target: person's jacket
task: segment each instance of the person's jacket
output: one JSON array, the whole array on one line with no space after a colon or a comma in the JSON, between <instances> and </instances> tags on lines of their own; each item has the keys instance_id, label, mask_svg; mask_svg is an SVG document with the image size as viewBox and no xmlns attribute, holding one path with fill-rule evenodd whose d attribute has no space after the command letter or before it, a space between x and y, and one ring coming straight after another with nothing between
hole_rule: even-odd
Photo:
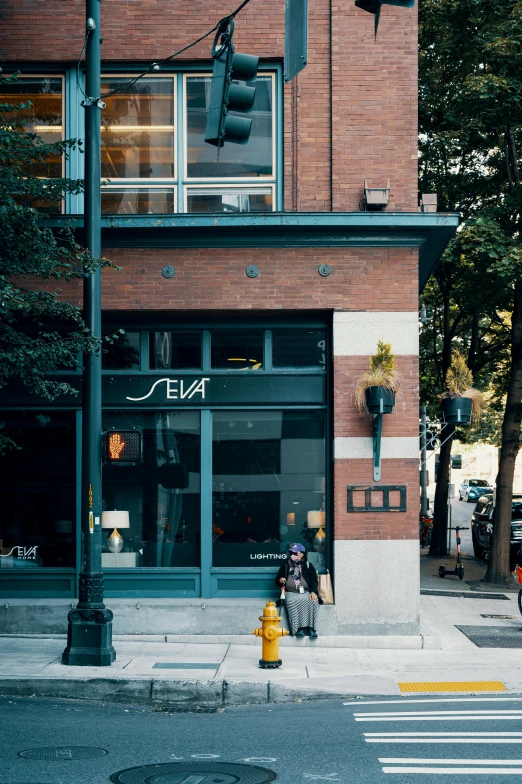
<instances>
[{"instance_id":1,"label":"person's jacket","mask_svg":"<svg viewBox=\"0 0 522 784\"><path fill-rule=\"evenodd\" d=\"M319 595L318 586L318 576L315 567L309 562L305 560L302 563L302 574L308 586L310 593L315 593L318 597L319 603L322 604L322 600ZM280 588L282 587L279 581L282 578L288 579L290 568L290 563L288 560L286 563L281 565L275 580L276 585Z\"/></svg>"}]
</instances>

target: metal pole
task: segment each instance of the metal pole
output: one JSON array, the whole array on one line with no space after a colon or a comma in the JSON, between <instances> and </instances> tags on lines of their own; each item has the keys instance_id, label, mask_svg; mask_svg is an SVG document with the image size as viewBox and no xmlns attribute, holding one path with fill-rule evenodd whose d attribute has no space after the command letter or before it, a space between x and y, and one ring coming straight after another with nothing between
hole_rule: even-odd
<instances>
[{"instance_id":1,"label":"metal pole","mask_svg":"<svg viewBox=\"0 0 522 784\"><path fill-rule=\"evenodd\" d=\"M427 515L428 509L427 486L426 449L426 433L427 425L426 420L427 410L426 406L421 406L421 417L420 440L421 457L420 478L421 489L420 504L420 511L421 515Z\"/></svg>"},{"instance_id":2,"label":"metal pole","mask_svg":"<svg viewBox=\"0 0 522 784\"><path fill-rule=\"evenodd\" d=\"M69 613L67 646L62 656L62 662L69 665L108 666L117 658L112 643L112 612L105 608L103 600L103 575L101 566L102 466L102 446L101 354L84 356L82 411L82 490L81 513L82 559L79 581L79 604ZM88 37L86 46L85 119L85 207L84 211L85 245L94 257L101 257L101 212L100 191L101 169L100 159L101 143L100 128L102 103L100 99L101 87L100 64L101 26L101 0L86 0L86 33ZM84 320L91 335L101 338L101 272L100 268L84 277Z\"/></svg>"}]
</instances>

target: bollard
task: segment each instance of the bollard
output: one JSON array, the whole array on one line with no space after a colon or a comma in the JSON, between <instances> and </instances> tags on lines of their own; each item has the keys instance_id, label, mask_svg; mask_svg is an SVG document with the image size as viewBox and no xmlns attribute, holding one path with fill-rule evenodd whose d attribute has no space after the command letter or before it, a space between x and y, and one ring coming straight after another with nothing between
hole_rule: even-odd
<instances>
[{"instance_id":1,"label":"bollard","mask_svg":"<svg viewBox=\"0 0 522 784\"><path fill-rule=\"evenodd\" d=\"M263 658L258 661L261 668L277 668L282 665L282 661L279 657L279 638L289 634L288 630L278 627L281 620L273 601L268 601L264 609L264 614L258 618L262 623L262 628L257 628L251 633L262 638L262 654Z\"/></svg>"}]
</instances>

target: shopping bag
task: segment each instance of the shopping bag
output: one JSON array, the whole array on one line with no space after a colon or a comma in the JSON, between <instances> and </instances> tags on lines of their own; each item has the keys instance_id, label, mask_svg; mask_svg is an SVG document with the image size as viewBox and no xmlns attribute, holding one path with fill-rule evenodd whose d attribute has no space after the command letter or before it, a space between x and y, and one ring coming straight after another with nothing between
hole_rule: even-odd
<instances>
[{"instance_id":1,"label":"shopping bag","mask_svg":"<svg viewBox=\"0 0 522 784\"><path fill-rule=\"evenodd\" d=\"M332 582L330 574L328 570L327 570L326 574L322 574L318 575L318 582L319 594L324 604L334 604L334 600Z\"/></svg>"}]
</instances>

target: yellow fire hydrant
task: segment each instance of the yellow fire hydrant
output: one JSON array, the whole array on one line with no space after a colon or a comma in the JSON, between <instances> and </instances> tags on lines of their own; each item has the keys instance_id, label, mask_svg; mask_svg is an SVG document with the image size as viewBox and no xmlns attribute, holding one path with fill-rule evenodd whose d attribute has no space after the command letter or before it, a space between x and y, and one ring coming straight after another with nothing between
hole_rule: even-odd
<instances>
[{"instance_id":1,"label":"yellow fire hydrant","mask_svg":"<svg viewBox=\"0 0 522 784\"><path fill-rule=\"evenodd\" d=\"M263 658L258 661L261 668L277 668L282 665L282 661L279 657L279 638L289 634L289 630L279 627L279 623L283 619L279 616L274 601L268 601L264 609L264 614L258 618L262 623L262 628L257 628L251 633L262 638L262 654Z\"/></svg>"}]
</instances>

